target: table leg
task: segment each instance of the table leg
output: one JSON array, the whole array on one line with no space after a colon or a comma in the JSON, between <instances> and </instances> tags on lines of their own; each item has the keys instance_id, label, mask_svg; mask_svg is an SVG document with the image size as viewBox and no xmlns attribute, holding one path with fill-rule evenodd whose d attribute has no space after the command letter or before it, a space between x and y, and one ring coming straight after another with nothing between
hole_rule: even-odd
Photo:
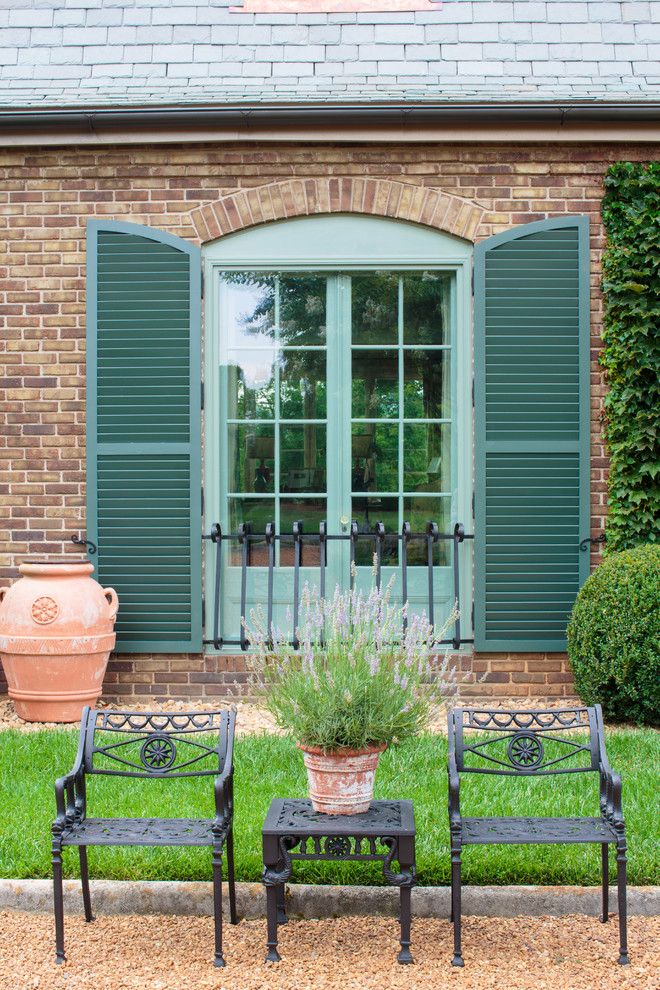
<instances>
[{"instance_id":1,"label":"table leg","mask_svg":"<svg viewBox=\"0 0 660 990\"><path fill-rule=\"evenodd\" d=\"M283 925L288 923L288 919L286 914L285 895L285 884L283 883L277 886L277 921L278 925Z\"/></svg>"},{"instance_id":2,"label":"table leg","mask_svg":"<svg viewBox=\"0 0 660 990\"><path fill-rule=\"evenodd\" d=\"M397 957L399 964L410 964L414 961L410 950L411 938L411 886L400 886L400 930L401 928L400 941L401 949Z\"/></svg>"},{"instance_id":3,"label":"table leg","mask_svg":"<svg viewBox=\"0 0 660 990\"><path fill-rule=\"evenodd\" d=\"M278 894L278 888L274 885L268 885L266 889L267 891L267 949L266 962L277 962L281 961L281 956L277 950L278 940L277 900Z\"/></svg>"}]
</instances>

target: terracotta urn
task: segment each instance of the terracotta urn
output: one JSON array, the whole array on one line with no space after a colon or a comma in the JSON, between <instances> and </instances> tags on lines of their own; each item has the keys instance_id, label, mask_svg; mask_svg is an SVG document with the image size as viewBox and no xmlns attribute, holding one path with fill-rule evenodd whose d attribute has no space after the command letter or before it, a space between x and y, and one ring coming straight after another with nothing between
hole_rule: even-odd
<instances>
[{"instance_id":1,"label":"terracotta urn","mask_svg":"<svg viewBox=\"0 0 660 990\"><path fill-rule=\"evenodd\" d=\"M374 745L360 750L347 748L326 754L322 748L299 744L307 771L309 792L314 810L326 814L354 815L368 811L373 797L375 775L380 755L386 748L385 744Z\"/></svg>"},{"instance_id":2,"label":"terracotta urn","mask_svg":"<svg viewBox=\"0 0 660 990\"><path fill-rule=\"evenodd\" d=\"M118 607L117 593L111 588L104 589L91 577L94 565L84 560L27 562L20 565L21 578L10 587L0 588L0 654L8 683L8 691L18 716L27 721L69 722L79 720L84 705L94 705L100 693L109 655L115 644L114 625Z\"/></svg>"}]
</instances>

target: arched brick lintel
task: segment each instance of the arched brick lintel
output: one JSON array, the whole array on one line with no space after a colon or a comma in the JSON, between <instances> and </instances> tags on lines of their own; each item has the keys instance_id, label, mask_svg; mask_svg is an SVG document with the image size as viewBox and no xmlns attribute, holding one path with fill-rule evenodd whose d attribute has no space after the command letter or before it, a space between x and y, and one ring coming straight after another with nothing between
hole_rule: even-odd
<instances>
[{"instance_id":1,"label":"arched brick lintel","mask_svg":"<svg viewBox=\"0 0 660 990\"><path fill-rule=\"evenodd\" d=\"M484 212L482 208L467 200L430 188L409 183L373 178L329 178L291 179L237 191L192 211L191 218L200 241L205 242L256 225L282 219L317 214L348 213L368 214L399 219L422 224L474 242Z\"/></svg>"}]
</instances>

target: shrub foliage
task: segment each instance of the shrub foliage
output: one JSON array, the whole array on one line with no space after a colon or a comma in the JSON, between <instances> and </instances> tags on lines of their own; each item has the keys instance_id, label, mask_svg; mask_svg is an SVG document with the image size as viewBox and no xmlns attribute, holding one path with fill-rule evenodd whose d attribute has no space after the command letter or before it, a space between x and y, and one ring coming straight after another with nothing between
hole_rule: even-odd
<instances>
[{"instance_id":1,"label":"shrub foliage","mask_svg":"<svg viewBox=\"0 0 660 990\"><path fill-rule=\"evenodd\" d=\"M306 585L302 593L300 623L296 631L299 650L291 646L288 633L274 626L269 629L261 609L253 610L245 627L255 652L250 661L265 686L265 703L279 725L303 744L321 747L327 752L400 741L421 731L429 722L435 701L442 699L454 684L453 672L449 670L449 653L440 668L434 666L434 655L447 627L435 631L423 613L408 616L407 603L402 609L391 603L392 580L384 590L375 584L368 595L356 589L343 592L337 587L332 599L321 598L316 588ZM404 614L407 619L407 629L402 636Z\"/></svg>"},{"instance_id":2,"label":"shrub foliage","mask_svg":"<svg viewBox=\"0 0 660 990\"><path fill-rule=\"evenodd\" d=\"M577 690L586 704L600 703L606 716L614 720L660 725L660 545L645 545L610 555L589 577L578 594L568 625L568 651Z\"/></svg>"},{"instance_id":3,"label":"shrub foliage","mask_svg":"<svg viewBox=\"0 0 660 990\"><path fill-rule=\"evenodd\" d=\"M660 419L660 347L658 343L658 327L660 323L660 162L647 163L617 163L609 169L606 177L602 213L607 235L607 245L603 260L603 287L605 303L602 364L606 370L609 389L605 402L605 434L610 460L607 530L608 552L626 549L647 542L660 542L660 457L658 446Z\"/></svg>"}]
</instances>

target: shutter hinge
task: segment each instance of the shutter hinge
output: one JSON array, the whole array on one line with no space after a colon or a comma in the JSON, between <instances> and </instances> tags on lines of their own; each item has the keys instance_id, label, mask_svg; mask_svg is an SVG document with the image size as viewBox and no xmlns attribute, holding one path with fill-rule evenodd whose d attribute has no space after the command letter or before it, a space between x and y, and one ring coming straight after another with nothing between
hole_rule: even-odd
<instances>
[{"instance_id":1,"label":"shutter hinge","mask_svg":"<svg viewBox=\"0 0 660 990\"><path fill-rule=\"evenodd\" d=\"M472 515L473 521L475 518L475 492L473 489L471 501L472 507Z\"/></svg>"},{"instance_id":2,"label":"shutter hinge","mask_svg":"<svg viewBox=\"0 0 660 990\"><path fill-rule=\"evenodd\" d=\"M200 383L200 406L203 411L205 407L205 388L203 379Z\"/></svg>"},{"instance_id":3,"label":"shutter hinge","mask_svg":"<svg viewBox=\"0 0 660 990\"><path fill-rule=\"evenodd\" d=\"M475 623L475 611L474 600L472 601L471 610L471 625L472 631L474 631Z\"/></svg>"},{"instance_id":4,"label":"shutter hinge","mask_svg":"<svg viewBox=\"0 0 660 990\"><path fill-rule=\"evenodd\" d=\"M201 496L201 512L202 518L204 515L204 489L202 485L200 492Z\"/></svg>"},{"instance_id":5,"label":"shutter hinge","mask_svg":"<svg viewBox=\"0 0 660 990\"><path fill-rule=\"evenodd\" d=\"M203 269L200 274L201 276L201 298L204 299L205 293L205 277Z\"/></svg>"},{"instance_id":6,"label":"shutter hinge","mask_svg":"<svg viewBox=\"0 0 660 990\"><path fill-rule=\"evenodd\" d=\"M204 598L202 598L201 609L201 619L202 629L205 630L206 626L206 603Z\"/></svg>"},{"instance_id":7,"label":"shutter hinge","mask_svg":"<svg viewBox=\"0 0 660 990\"><path fill-rule=\"evenodd\" d=\"M472 406L474 409L475 403L475 381L473 377L471 385L471 390Z\"/></svg>"},{"instance_id":8,"label":"shutter hinge","mask_svg":"<svg viewBox=\"0 0 660 990\"><path fill-rule=\"evenodd\" d=\"M471 292L474 297L474 266L471 271Z\"/></svg>"}]
</instances>

